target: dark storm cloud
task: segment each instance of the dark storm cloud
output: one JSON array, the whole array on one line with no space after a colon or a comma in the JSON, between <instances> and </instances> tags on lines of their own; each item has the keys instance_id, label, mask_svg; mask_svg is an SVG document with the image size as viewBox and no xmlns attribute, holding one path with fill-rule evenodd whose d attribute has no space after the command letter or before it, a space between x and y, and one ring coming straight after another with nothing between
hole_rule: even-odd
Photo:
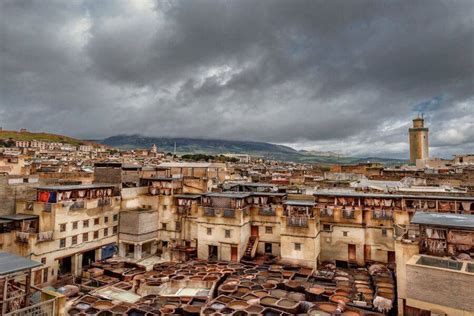
<instances>
[{"instance_id":1,"label":"dark storm cloud","mask_svg":"<svg viewBox=\"0 0 474 316\"><path fill-rule=\"evenodd\" d=\"M474 145L474 4L470 1L228 1L30 1L9 0L0 2L0 98L1 125L5 128L43 130L87 138L111 136L120 133L138 133L150 135L256 140L290 144L309 149L332 150L361 155L404 156L407 151L407 129L413 116L424 111L431 130L431 145L435 154L440 155L473 151Z\"/></svg>"}]
</instances>

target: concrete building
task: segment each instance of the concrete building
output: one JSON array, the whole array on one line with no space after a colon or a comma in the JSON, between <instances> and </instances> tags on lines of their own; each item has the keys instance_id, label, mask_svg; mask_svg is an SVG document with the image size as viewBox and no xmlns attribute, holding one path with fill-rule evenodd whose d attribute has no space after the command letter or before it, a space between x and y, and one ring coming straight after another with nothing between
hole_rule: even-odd
<instances>
[{"instance_id":1,"label":"concrete building","mask_svg":"<svg viewBox=\"0 0 474 316\"><path fill-rule=\"evenodd\" d=\"M448 315L461 316L474 315L474 293L472 285L474 284L474 266L468 254L474 252L474 216L462 214L442 214L430 212L417 212L411 220L412 228L396 240L397 258L397 283L399 315Z\"/></svg>"},{"instance_id":2,"label":"concrete building","mask_svg":"<svg viewBox=\"0 0 474 316\"><path fill-rule=\"evenodd\" d=\"M424 119L419 117L413 119L413 127L409 129L410 158L410 163L416 163L418 159L425 159L429 158L428 128L424 127Z\"/></svg>"},{"instance_id":3,"label":"concrete building","mask_svg":"<svg viewBox=\"0 0 474 316\"><path fill-rule=\"evenodd\" d=\"M16 214L0 216L2 226L0 243L3 250L26 256L43 264L42 268L35 270L34 285L40 285L48 284L55 281L59 278L65 279L69 277L80 276L83 267L98 259L109 257L113 255L118 233L118 215L120 207L120 198L113 197L113 186L95 184L88 185L41 186L36 188L36 199L32 201L18 201L16 205Z\"/></svg>"}]
</instances>

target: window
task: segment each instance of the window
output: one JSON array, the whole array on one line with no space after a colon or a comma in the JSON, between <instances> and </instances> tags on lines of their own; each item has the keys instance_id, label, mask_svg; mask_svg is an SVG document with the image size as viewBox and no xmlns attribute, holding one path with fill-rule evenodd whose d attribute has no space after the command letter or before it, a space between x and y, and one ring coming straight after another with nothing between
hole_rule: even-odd
<instances>
[{"instance_id":1,"label":"window","mask_svg":"<svg viewBox=\"0 0 474 316\"><path fill-rule=\"evenodd\" d=\"M212 228L207 228L207 235L212 235Z\"/></svg>"},{"instance_id":2,"label":"window","mask_svg":"<svg viewBox=\"0 0 474 316\"><path fill-rule=\"evenodd\" d=\"M94 221L94 225L99 225L100 223L100 218L95 218Z\"/></svg>"},{"instance_id":3,"label":"window","mask_svg":"<svg viewBox=\"0 0 474 316\"><path fill-rule=\"evenodd\" d=\"M265 233L268 234L272 234L273 232L273 227L271 226L265 226Z\"/></svg>"},{"instance_id":4,"label":"window","mask_svg":"<svg viewBox=\"0 0 474 316\"><path fill-rule=\"evenodd\" d=\"M105 228L104 231L104 237L107 236L108 236L108 228Z\"/></svg>"},{"instance_id":5,"label":"window","mask_svg":"<svg viewBox=\"0 0 474 316\"><path fill-rule=\"evenodd\" d=\"M71 246L72 245L76 245L77 243L77 236L72 236Z\"/></svg>"},{"instance_id":6,"label":"window","mask_svg":"<svg viewBox=\"0 0 474 316\"><path fill-rule=\"evenodd\" d=\"M227 230L226 228L225 233L225 238L230 238L231 236L231 230Z\"/></svg>"},{"instance_id":7,"label":"window","mask_svg":"<svg viewBox=\"0 0 474 316\"><path fill-rule=\"evenodd\" d=\"M163 210L167 210L167 205L163 205Z\"/></svg>"},{"instance_id":8,"label":"window","mask_svg":"<svg viewBox=\"0 0 474 316\"><path fill-rule=\"evenodd\" d=\"M60 232L65 232L66 230L66 224L60 224Z\"/></svg>"},{"instance_id":9,"label":"window","mask_svg":"<svg viewBox=\"0 0 474 316\"><path fill-rule=\"evenodd\" d=\"M117 221L118 219L118 214L114 214L113 217L113 221Z\"/></svg>"},{"instance_id":10,"label":"window","mask_svg":"<svg viewBox=\"0 0 474 316\"><path fill-rule=\"evenodd\" d=\"M61 239L60 240L60 246L58 247L63 248L66 246L66 240L67 239L63 238Z\"/></svg>"},{"instance_id":11,"label":"window","mask_svg":"<svg viewBox=\"0 0 474 316\"><path fill-rule=\"evenodd\" d=\"M296 251L300 251L301 249L301 243L296 243L294 244L294 248Z\"/></svg>"},{"instance_id":12,"label":"window","mask_svg":"<svg viewBox=\"0 0 474 316\"><path fill-rule=\"evenodd\" d=\"M113 234L117 234L118 232L118 226L113 226Z\"/></svg>"},{"instance_id":13,"label":"window","mask_svg":"<svg viewBox=\"0 0 474 316\"><path fill-rule=\"evenodd\" d=\"M94 239L98 239L99 237L99 231L94 231L93 235Z\"/></svg>"},{"instance_id":14,"label":"window","mask_svg":"<svg viewBox=\"0 0 474 316\"><path fill-rule=\"evenodd\" d=\"M105 216L104 219L104 223L108 223L109 219L108 216Z\"/></svg>"},{"instance_id":15,"label":"window","mask_svg":"<svg viewBox=\"0 0 474 316\"><path fill-rule=\"evenodd\" d=\"M82 238L83 242L87 242L88 240L88 238L89 234L87 233L83 233Z\"/></svg>"},{"instance_id":16,"label":"window","mask_svg":"<svg viewBox=\"0 0 474 316\"><path fill-rule=\"evenodd\" d=\"M343 231L343 236L346 237L348 236L348 232L347 231Z\"/></svg>"},{"instance_id":17,"label":"window","mask_svg":"<svg viewBox=\"0 0 474 316\"><path fill-rule=\"evenodd\" d=\"M331 225L327 224L323 224L322 232L323 231L330 232L331 230Z\"/></svg>"},{"instance_id":18,"label":"window","mask_svg":"<svg viewBox=\"0 0 474 316\"><path fill-rule=\"evenodd\" d=\"M46 257L42 257L44 258L41 258L41 262L42 264L46 264Z\"/></svg>"},{"instance_id":19,"label":"window","mask_svg":"<svg viewBox=\"0 0 474 316\"><path fill-rule=\"evenodd\" d=\"M88 228L89 226L89 220L84 220L83 223L83 228Z\"/></svg>"},{"instance_id":20,"label":"window","mask_svg":"<svg viewBox=\"0 0 474 316\"><path fill-rule=\"evenodd\" d=\"M177 231L181 231L181 222L175 222L175 230Z\"/></svg>"},{"instance_id":21,"label":"window","mask_svg":"<svg viewBox=\"0 0 474 316\"><path fill-rule=\"evenodd\" d=\"M383 237L387 237L387 229L386 228L382 228L381 232Z\"/></svg>"},{"instance_id":22,"label":"window","mask_svg":"<svg viewBox=\"0 0 474 316\"><path fill-rule=\"evenodd\" d=\"M78 228L78 221L76 221L72 223L72 229L75 230Z\"/></svg>"},{"instance_id":23,"label":"window","mask_svg":"<svg viewBox=\"0 0 474 316\"><path fill-rule=\"evenodd\" d=\"M162 229L165 230L167 229L167 223L162 223Z\"/></svg>"}]
</instances>

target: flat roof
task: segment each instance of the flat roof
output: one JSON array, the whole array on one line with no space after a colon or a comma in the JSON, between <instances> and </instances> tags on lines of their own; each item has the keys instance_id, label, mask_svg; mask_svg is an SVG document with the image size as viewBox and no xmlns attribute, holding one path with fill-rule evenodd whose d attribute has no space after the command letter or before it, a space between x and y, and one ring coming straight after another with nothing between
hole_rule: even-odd
<instances>
[{"instance_id":1,"label":"flat roof","mask_svg":"<svg viewBox=\"0 0 474 316\"><path fill-rule=\"evenodd\" d=\"M288 201L284 201L283 204L288 205L305 206L315 206L315 202L314 201L302 200L286 200Z\"/></svg>"},{"instance_id":2,"label":"flat roof","mask_svg":"<svg viewBox=\"0 0 474 316\"><path fill-rule=\"evenodd\" d=\"M257 187L276 187L276 185L274 184L268 183L250 182L228 182L227 184L233 187L238 186Z\"/></svg>"},{"instance_id":3,"label":"flat roof","mask_svg":"<svg viewBox=\"0 0 474 316\"><path fill-rule=\"evenodd\" d=\"M13 254L6 252L0 252L0 275L4 275L13 273L34 268L42 265L41 263Z\"/></svg>"},{"instance_id":4,"label":"flat roof","mask_svg":"<svg viewBox=\"0 0 474 316\"><path fill-rule=\"evenodd\" d=\"M38 215L24 214L11 214L9 215L1 215L0 218L1 219L14 221L23 220L30 220L39 218L39 216Z\"/></svg>"},{"instance_id":5,"label":"flat roof","mask_svg":"<svg viewBox=\"0 0 474 316\"><path fill-rule=\"evenodd\" d=\"M224 168L226 164L222 163L217 163L197 162L165 162L160 164L159 163L158 167L173 168Z\"/></svg>"},{"instance_id":6,"label":"flat roof","mask_svg":"<svg viewBox=\"0 0 474 316\"><path fill-rule=\"evenodd\" d=\"M287 195L287 193L273 192L248 192L253 196L274 196L283 197Z\"/></svg>"},{"instance_id":7,"label":"flat roof","mask_svg":"<svg viewBox=\"0 0 474 316\"><path fill-rule=\"evenodd\" d=\"M412 224L429 225L458 228L470 229L474 229L474 215L460 214L443 213L427 212L416 212L411 221Z\"/></svg>"},{"instance_id":8,"label":"flat roof","mask_svg":"<svg viewBox=\"0 0 474 316\"><path fill-rule=\"evenodd\" d=\"M9 220L0 218L0 224L7 224L12 222L12 220Z\"/></svg>"},{"instance_id":9,"label":"flat roof","mask_svg":"<svg viewBox=\"0 0 474 316\"><path fill-rule=\"evenodd\" d=\"M177 198L192 199L197 199L201 197L201 194L176 194L173 196Z\"/></svg>"},{"instance_id":10,"label":"flat roof","mask_svg":"<svg viewBox=\"0 0 474 316\"><path fill-rule=\"evenodd\" d=\"M402 198L425 199L434 199L457 200L465 200L474 201L474 196L453 196L431 195L415 195L399 194L377 193L354 192L344 191L345 192L339 191L316 191L312 194L315 196L323 196L358 197L381 198Z\"/></svg>"},{"instance_id":11,"label":"flat roof","mask_svg":"<svg viewBox=\"0 0 474 316\"><path fill-rule=\"evenodd\" d=\"M246 192L214 192L206 194L204 196L211 197L215 197L234 198L245 198L251 196L251 194Z\"/></svg>"},{"instance_id":12,"label":"flat roof","mask_svg":"<svg viewBox=\"0 0 474 316\"><path fill-rule=\"evenodd\" d=\"M77 185L60 185L42 186L38 186L34 188L38 190L53 191L59 191L80 190L90 189L107 188L111 188L115 186L112 184L81 184Z\"/></svg>"}]
</instances>

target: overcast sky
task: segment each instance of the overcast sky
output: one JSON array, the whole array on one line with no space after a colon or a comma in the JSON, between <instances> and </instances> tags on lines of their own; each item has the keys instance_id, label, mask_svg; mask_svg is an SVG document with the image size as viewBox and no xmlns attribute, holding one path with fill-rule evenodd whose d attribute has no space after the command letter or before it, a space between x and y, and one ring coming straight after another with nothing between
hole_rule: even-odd
<instances>
[{"instance_id":1,"label":"overcast sky","mask_svg":"<svg viewBox=\"0 0 474 316\"><path fill-rule=\"evenodd\" d=\"M474 153L474 1L361 1L238 0L218 1L128 1L110 0L91 1L1 0L0 5L0 125L5 129L27 128L34 131L47 131L83 138L101 138L118 134L131 134L264 141L291 145L299 148L330 151L362 156L407 157L408 128L413 117L423 111L430 130L431 155L446 156L456 153Z\"/></svg>"}]
</instances>

